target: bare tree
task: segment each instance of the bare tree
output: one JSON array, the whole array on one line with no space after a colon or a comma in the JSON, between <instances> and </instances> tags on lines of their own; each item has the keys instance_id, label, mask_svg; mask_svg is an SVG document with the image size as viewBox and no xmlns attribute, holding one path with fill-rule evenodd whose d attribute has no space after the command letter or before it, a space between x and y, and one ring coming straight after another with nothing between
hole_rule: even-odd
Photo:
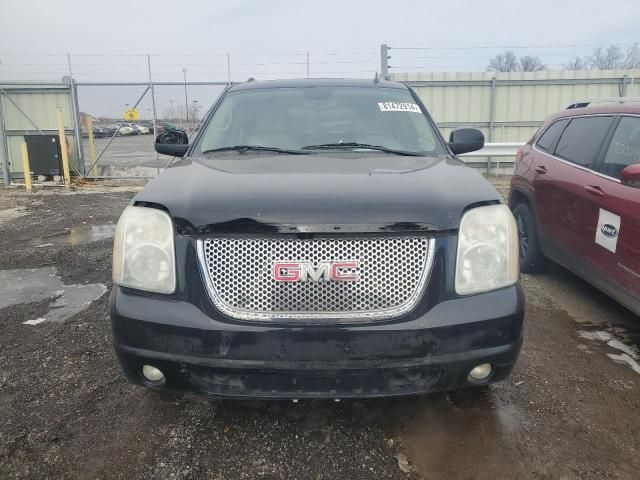
<instances>
[{"instance_id":1,"label":"bare tree","mask_svg":"<svg viewBox=\"0 0 640 480\"><path fill-rule=\"evenodd\" d=\"M524 72L532 72L544 70L546 69L546 66L538 56L527 55L520 57L519 62L520 66L520 70Z\"/></svg>"},{"instance_id":2,"label":"bare tree","mask_svg":"<svg viewBox=\"0 0 640 480\"><path fill-rule=\"evenodd\" d=\"M591 56L583 57L576 57L563 65L566 70L598 70L621 69L629 69L640 68L640 46L636 43L628 48L624 53L618 45L612 45L606 48L595 48Z\"/></svg>"},{"instance_id":3,"label":"bare tree","mask_svg":"<svg viewBox=\"0 0 640 480\"><path fill-rule=\"evenodd\" d=\"M567 62L563 65L563 69L568 70L589 70L589 64L587 59L580 57L576 57L571 60Z\"/></svg>"},{"instance_id":4,"label":"bare tree","mask_svg":"<svg viewBox=\"0 0 640 480\"><path fill-rule=\"evenodd\" d=\"M511 72L519 70L519 64L518 60L513 51L508 50L503 53L498 55L490 60L486 71L503 72Z\"/></svg>"},{"instance_id":5,"label":"bare tree","mask_svg":"<svg viewBox=\"0 0 640 480\"><path fill-rule=\"evenodd\" d=\"M628 48L623 62L622 68L627 69L636 69L640 68L640 48L637 42L635 44Z\"/></svg>"},{"instance_id":6,"label":"bare tree","mask_svg":"<svg viewBox=\"0 0 640 480\"><path fill-rule=\"evenodd\" d=\"M589 62L591 69L600 70L607 70L619 68L621 67L623 60L623 54L619 46L615 45L612 45L605 49L601 48L594 49L593 54L589 59Z\"/></svg>"}]
</instances>

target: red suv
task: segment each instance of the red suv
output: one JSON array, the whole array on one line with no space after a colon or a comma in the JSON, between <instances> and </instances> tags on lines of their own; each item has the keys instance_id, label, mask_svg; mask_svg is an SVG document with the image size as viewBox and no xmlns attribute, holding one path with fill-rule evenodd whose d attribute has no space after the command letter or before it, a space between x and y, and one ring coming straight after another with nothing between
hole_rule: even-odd
<instances>
[{"instance_id":1,"label":"red suv","mask_svg":"<svg viewBox=\"0 0 640 480\"><path fill-rule=\"evenodd\" d=\"M509 199L519 229L521 270L528 273L540 271L546 257L566 267L640 315L640 103L624 103L628 99L617 99L618 105L596 107L587 102L573 104L566 110L551 116L533 137L518 153Z\"/></svg>"}]
</instances>

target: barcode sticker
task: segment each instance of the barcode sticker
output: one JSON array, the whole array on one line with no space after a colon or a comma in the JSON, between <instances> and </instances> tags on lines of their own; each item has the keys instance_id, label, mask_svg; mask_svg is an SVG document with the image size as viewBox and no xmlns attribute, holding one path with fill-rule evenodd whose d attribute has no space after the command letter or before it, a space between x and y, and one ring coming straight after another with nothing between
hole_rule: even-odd
<instances>
[{"instance_id":1,"label":"barcode sticker","mask_svg":"<svg viewBox=\"0 0 640 480\"><path fill-rule=\"evenodd\" d=\"M400 102L378 102L379 109L383 112L406 112L421 113L420 107L416 103Z\"/></svg>"}]
</instances>

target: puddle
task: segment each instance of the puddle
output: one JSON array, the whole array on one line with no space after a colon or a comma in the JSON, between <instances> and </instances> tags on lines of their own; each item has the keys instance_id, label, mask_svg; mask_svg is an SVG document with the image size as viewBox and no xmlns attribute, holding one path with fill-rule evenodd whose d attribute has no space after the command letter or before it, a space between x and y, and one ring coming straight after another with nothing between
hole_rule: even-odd
<instances>
[{"instance_id":1,"label":"puddle","mask_svg":"<svg viewBox=\"0 0 640 480\"><path fill-rule=\"evenodd\" d=\"M93 284L65 285L57 274L55 267L45 267L37 269L0 270L0 309L11 306L51 299L49 310L45 316L35 319L25 318L23 322L28 325L36 325L45 321L61 322L86 308L95 300L101 297L108 290L104 284Z\"/></svg>"},{"instance_id":2,"label":"puddle","mask_svg":"<svg viewBox=\"0 0 640 480\"><path fill-rule=\"evenodd\" d=\"M471 389L441 394L434 394L412 400L400 400L385 414L396 418L404 427L400 435L403 447L419 472L428 473L427 478L439 479L462 478L478 478L478 467L485 473L479 478L504 478L505 465L509 466L510 478L524 478L528 472L516 443L513 439L529 429L529 420L511 398L501 398L500 389L480 390Z\"/></svg>"},{"instance_id":3,"label":"puddle","mask_svg":"<svg viewBox=\"0 0 640 480\"><path fill-rule=\"evenodd\" d=\"M37 319L24 321L23 324L30 325L37 325L46 321L46 318L39 318Z\"/></svg>"},{"instance_id":4,"label":"puddle","mask_svg":"<svg viewBox=\"0 0 640 480\"><path fill-rule=\"evenodd\" d=\"M618 363L628 364L636 373L640 374L640 365L636 359L624 353L622 354L613 354L609 353L607 356Z\"/></svg>"},{"instance_id":5,"label":"puddle","mask_svg":"<svg viewBox=\"0 0 640 480\"><path fill-rule=\"evenodd\" d=\"M73 228L60 232L33 240L30 243L37 248L43 248L53 246L69 245L74 246L89 243L108 238L112 238L114 236L116 224L106 224L104 225L85 225Z\"/></svg>"},{"instance_id":6,"label":"puddle","mask_svg":"<svg viewBox=\"0 0 640 480\"><path fill-rule=\"evenodd\" d=\"M640 374L640 348L637 346L640 345L640 335L630 332L621 327L613 327L609 325L593 326L593 330L584 330L578 331L578 335L582 338L593 341L605 343L609 347L619 351L621 353L608 353L607 356L618 363L625 364L632 368L636 373Z\"/></svg>"},{"instance_id":7,"label":"puddle","mask_svg":"<svg viewBox=\"0 0 640 480\"><path fill-rule=\"evenodd\" d=\"M527 303L548 309L550 303L555 309L563 310L578 323L578 334L582 339L604 344L618 352L606 354L611 359L618 363L630 366L635 372L640 373L640 330L637 316L622 307L612 299L583 280L558 266L550 266L546 274L535 276L524 276L524 283L527 290ZM591 348L588 341L578 345L579 349L589 354L595 353Z\"/></svg>"}]
</instances>

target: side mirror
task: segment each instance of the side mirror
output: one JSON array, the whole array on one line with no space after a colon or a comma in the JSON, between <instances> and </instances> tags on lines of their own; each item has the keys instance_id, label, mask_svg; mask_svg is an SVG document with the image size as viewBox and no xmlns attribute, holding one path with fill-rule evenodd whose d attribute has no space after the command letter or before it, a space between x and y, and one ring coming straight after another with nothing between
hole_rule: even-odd
<instances>
[{"instance_id":1,"label":"side mirror","mask_svg":"<svg viewBox=\"0 0 640 480\"><path fill-rule=\"evenodd\" d=\"M640 164L635 164L626 167L622 170L620 178L622 184L629 187L640 188Z\"/></svg>"},{"instance_id":2,"label":"side mirror","mask_svg":"<svg viewBox=\"0 0 640 480\"><path fill-rule=\"evenodd\" d=\"M155 145L155 149L158 153L178 157L183 157L186 153L189 147L189 140L186 132L177 130L168 130L156 136Z\"/></svg>"},{"instance_id":3,"label":"side mirror","mask_svg":"<svg viewBox=\"0 0 640 480\"><path fill-rule=\"evenodd\" d=\"M475 128L461 128L451 131L448 145L454 155L456 155L476 151L483 148L485 139L483 133L479 130Z\"/></svg>"}]
</instances>

